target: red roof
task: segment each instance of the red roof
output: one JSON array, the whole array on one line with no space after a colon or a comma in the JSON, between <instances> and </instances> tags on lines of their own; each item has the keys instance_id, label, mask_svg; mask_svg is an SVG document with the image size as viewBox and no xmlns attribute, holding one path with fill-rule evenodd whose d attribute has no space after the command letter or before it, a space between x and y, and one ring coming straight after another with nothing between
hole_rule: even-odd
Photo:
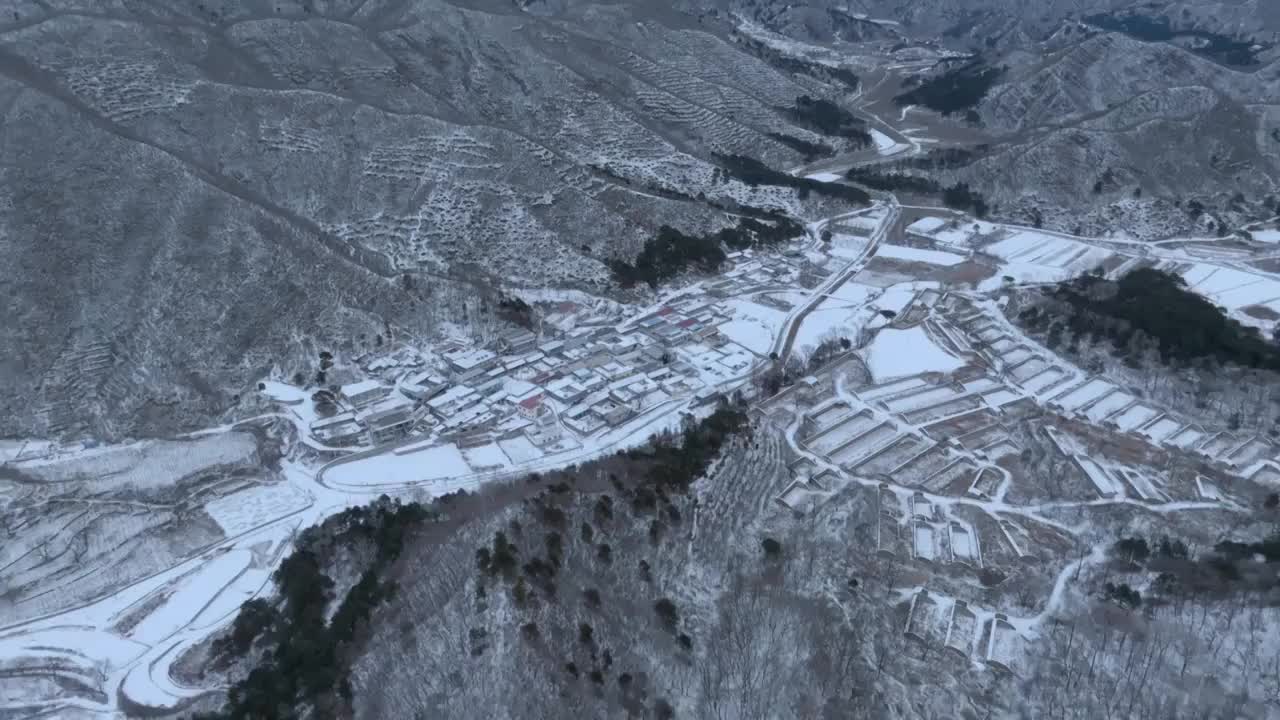
<instances>
[{"instance_id":1,"label":"red roof","mask_svg":"<svg viewBox=\"0 0 1280 720\"><path fill-rule=\"evenodd\" d=\"M691 326L697 322L696 319L690 318L679 322L677 327L683 328L687 328Z\"/></svg>"},{"instance_id":2,"label":"red roof","mask_svg":"<svg viewBox=\"0 0 1280 720\"><path fill-rule=\"evenodd\" d=\"M655 313L658 316L665 316L670 314L674 312L674 309L668 306L665 306Z\"/></svg>"},{"instance_id":3,"label":"red roof","mask_svg":"<svg viewBox=\"0 0 1280 720\"><path fill-rule=\"evenodd\" d=\"M519 405L526 409L532 409L538 406L542 402L543 396L542 394L537 394L520 401Z\"/></svg>"}]
</instances>

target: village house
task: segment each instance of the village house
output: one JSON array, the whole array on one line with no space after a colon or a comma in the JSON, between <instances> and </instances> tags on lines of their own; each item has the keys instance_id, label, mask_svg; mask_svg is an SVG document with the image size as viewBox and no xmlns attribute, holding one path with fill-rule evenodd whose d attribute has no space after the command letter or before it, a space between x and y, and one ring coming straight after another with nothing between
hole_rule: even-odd
<instances>
[{"instance_id":1,"label":"village house","mask_svg":"<svg viewBox=\"0 0 1280 720\"><path fill-rule=\"evenodd\" d=\"M383 399L390 393L391 388L371 379L343 385L338 392L340 401L352 408L361 408Z\"/></svg>"}]
</instances>

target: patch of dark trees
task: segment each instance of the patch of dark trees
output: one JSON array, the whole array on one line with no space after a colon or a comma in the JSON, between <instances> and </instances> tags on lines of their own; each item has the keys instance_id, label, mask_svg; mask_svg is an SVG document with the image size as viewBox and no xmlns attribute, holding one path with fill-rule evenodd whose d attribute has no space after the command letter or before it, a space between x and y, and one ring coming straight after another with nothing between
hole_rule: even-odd
<instances>
[{"instance_id":1,"label":"patch of dark trees","mask_svg":"<svg viewBox=\"0 0 1280 720\"><path fill-rule=\"evenodd\" d=\"M893 101L899 106L916 105L927 107L947 116L974 108L1004 73L1004 68L990 66L981 57L961 66L922 81L915 87L896 96Z\"/></svg>"},{"instance_id":2,"label":"patch of dark trees","mask_svg":"<svg viewBox=\"0 0 1280 720\"><path fill-rule=\"evenodd\" d=\"M638 257L631 263L618 260L611 261L610 267L614 280L626 289L642 283L654 287L686 271L710 274L719 271L726 259L725 247L734 250L775 245L801 236L805 229L793 220L783 215L773 215L770 222L749 218L741 218L736 226L701 235L689 235L669 226L663 225L654 237L647 241Z\"/></svg>"},{"instance_id":3,"label":"patch of dark trees","mask_svg":"<svg viewBox=\"0 0 1280 720\"><path fill-rule=\"evenodd\" d=\"M386 579L416 532L444 519L465 493L440 497L427 506L416 503L402 504L385 496L367 506L349 509L300 534L294 551L273 574L279 595L245 602L228 632L214 641L211 653L215 666L224 667L253 653L255 668L229 689L226 709L193 715L192 720L253 720L298 717L298 708L311 708L312 717L342 717L350 714L350 664L374 610L397 593L394 581ZM615 457L625 459L626 481L611 476L616 490L638 511L654 513L654 523L681 521L669 497L684 493L703 475L731 437L751 431L744 405L722 402L707 419L687 423L681 432L654 437L650 447L625 451ZM548 483L529 505L531 520L546 527L542 553L521 562L520 549L499 531L490 545L477 551L477 564L484 576L510 579L513 593L551 590L567 542L598 540L589 523L572 533L561 505L576 490L572 475L561 473L568 481ZM368 558L357 581L326 622L336 585L323 569L332 564L339 547L367 550ZM674 602L660 598L654 609L664 624L674 630L679 618ZM607 522L614 513L612 496L597 496L594 509L596 522ZM484 629L471 630L472 645L483 648L487 640ZM520 628L526 639L538 639L540 630L528 622ZM601 603L598 591L587 588L582 596L589 606ZM686 651L692 648L692 639L682 632L677 639ZM597 554L605 558L613 555L609 545L600 543ZM592 629L579 629L584 643L592 640ZM529 483L544 483L537 474L529 476ZM669 707L659 698L655 708ZM641 560L642 576L650 570Z\"/></svg>"},{"instance_id":4,"label":"patch of dark trees","mask_svg":"<svg viewBox=\"0 0 1280 720\"><path fill-rule=\"evenodd\" d=\"M860 87L860 77L848 68L833 67L787 55L783 52L757 39L738 33L735 38L748 52L776 68L787 73L807 75L826 82L839 82L854 90Z\"/></svg>"},{"instance_id":5,"label":"patch of dark trees","mask_svg":"<svg viewBox=\"0 0 1280 720\"><path fill-rule=\"evenodd\" d=\"M898 167L925 170L944 170L965 167L975 162L988 154L990 146L984 143L965 148L934 148L921 155L905 159L894 164Z\"/></svg>"},{"instance_id":6,"label":"patch of dark trees","mask_svg":"<svg viewBox=\"0 0 1280 720\"><path fill-rule=\"evenodd\" d=\"M871 136L865 129L866 122L838 105L828 100L803 95L796 98L794 106L783 111L794 122L824 135L845 138L858 147L867 147L873 142Z\"/></svg>"},{"instance_id":7,"label":"patch of dark trees","mask_svg":"<svg viewBox=\"0 0 1280 720\"><path fill-rule=\"evenodd\" d=\"M801 197L805 197L810 193L821 195L861 205L870 203L870 196L861 189L839 183L829 183L796 176L772 169L759 160L746 156L716 154L716 161L728 174L749 185L756 186L766 185L797 188Z\"/></svg>"},{"instance_id":8,"label":"patch of dark trees","mask_svg":"<svg viewBox=\"0 0 1280 720\"><path fill-rule=\"evenodd\" d=\"M432 517L432 511L418 503L402 504L385 496L368 506L352 508L302 533L293 552L272 575L280 593L274 600L256 599L244 604L229 633L215 641L212 650L214 662L223 666L261 646L261 657L249 675L229 689L227 707L220 712L198 715L194 720L242 720L295 717L295 708L304 705L315 707L321 716L333 716L351 699L349 650L376 606L394 595L395 583L383 579L390 565L401 555L406 537ZM328 608L334 600L334 581L322 570L337 545L351 547L360 544L372 545L372 558L358 580L326 622Z\"/></svg>"},{"instance_id":9,"label":"patch of dark trees","mask_svg":"<svg viewBox=\"0 0 1280 720\"><path fill-rule=\"evenodd\" d=\"M1188 40L1186 47L1195 53L1229 66L1245 67L1256 66L1258 62L1254 48L1257 44L1253 38L1243 40L1196 28L1180 29L1174 27L1169 18L1161 16L1153 17L1130 12L1126 13L1105 13L1086 16L1084 22L1102 30L1121 33L1141 41L1167 43L1182 39Z\"/></svg>"},{"instance_id":10,"label":"patch of dark trees","mask_svg":"<svg viewBox=\"0 0 1280 720\"><path fill-rule=\"evenodd\" d=\"M810 142L794 136L778 132L770 132L767 136L789 147L803 156L806 161L810 161L835 155L835 149L827 144Z\"/></svg>"},{"instance_id":11,"label":"patch of dark trees","mask_svg":"<svg viewBox=\"0 0 1280 720\"><path fill-rule=\"evenodd\" d=\"M1270 596L1280 593L1280 581L1275 568L1280 561L1280 527L1261 541L1242 542L1233 540L1220 541L1209 550L1196 555L1182 540L1165 536L1152 541L1137 536L1120 538L1112 547L1111 555L1120 563L1120 569L1125 572L1149 572L1155 575L1146 597L1127 583L1106 583L1103 588L1103 597L1124 607L1135 608L1141 605L1164 605L1191 598L1207 601L1223 600L1243 593ZM1280 597L1270 597L1268 601L1280 601Z\"/></svg>"},{"instance_id":12,"label":"patch of dark trees","mask_svg":"<svg viewBox=\"0 0 1280 720\"><path fill-rule=\"evenodd\" d=\"M854 166L845 174L849 180L874 189L889 192L905 192L920 195L937 196L944 205L950 208L971 213L979 218L987 216L989 208L984 196L974 190L966 183L959 183L945 187L936 181L925 177L900 173L883 173L867 168Z\"/></svg>"},{"instance_id":13,"label":"patch of dark trees","mask_svg":"<svg viewBox=\"0 0 1280 720\"><path fill-rule=\"evenodd\" d=\"M533 308L520 298L504 294L499 297L497 308L497 316L506 321L530 330L535 329L536 319Z\"/></svg>"},{"instance_id":14,"label":"patch of dark trees","mask_svg":"<svg viewBox=\"0 0 1280 720\"><path fill-rule=\"evenodd\" d=\"M1068 313L1048 313L1034 307L1023 311L1021 317L1032 330L1047 331L1051 346L1065 328L1077 335L1110 340L1119 351L1138 345L1145 339L1155 343L1163 362L1185 364L1207 359L1254 369L1280 370L1280 347L1260 336L1256 330L1230 318L1218 307L1188 288L1181 277L1150 268L1143 268L1130 272L1115 282L1092 273L1061 284L1048 291L1049 296L1062 302Z\"/></svg>"}]
</instances>

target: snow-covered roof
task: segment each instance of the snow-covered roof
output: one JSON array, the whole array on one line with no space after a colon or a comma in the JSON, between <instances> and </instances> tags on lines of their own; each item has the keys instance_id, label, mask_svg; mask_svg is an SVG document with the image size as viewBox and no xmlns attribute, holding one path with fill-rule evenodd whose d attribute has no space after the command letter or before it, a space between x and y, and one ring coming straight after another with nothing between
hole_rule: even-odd
<instances>
[{"instance_id":1,"label":"snow-covered roof","mask_svg":"<svg viewBox=\"0 0 1280 720\"><path fill-rule=\"evenodd\" d=\"M496 357L495 353L482 349L471 349L467 350L456 350L444 354L447 360L461 370L468 370L483 364L492 360Z\"/></svg>"},{"instance_id":2,"label":"snow-covered roof","mask_svg":"<svg viewBox=\"0 0 1280 720\"><path fill-rule=\"evenodd\" d=\"M341 387L340 391L344 396L353 397L384 388L377 380L368 379L352 383L346 384Z\"/></svg>"},{"instance_id":3,"label":"snow-covered roof","mask_svg":"<svg viewBox=\"0 0 1280 720\"><path fill-rule=\"evenodd\" d=\"M944 218L932 217L924 217L908 225L906 229L908 232L928 235L940 229L948 223Z\"/></svg>"}]
</instances>

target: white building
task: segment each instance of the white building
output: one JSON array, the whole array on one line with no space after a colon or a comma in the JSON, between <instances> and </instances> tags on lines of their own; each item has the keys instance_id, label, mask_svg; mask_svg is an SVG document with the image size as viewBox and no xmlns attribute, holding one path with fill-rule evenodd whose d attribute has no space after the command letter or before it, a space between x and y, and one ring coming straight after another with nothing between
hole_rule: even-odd
<instances>
[{"instance_id":1,"label":"white building","mask_svg":"<svg viewBox=\"0 0 1280 720\"><path fill-rule=\"evenodd\" d=\"M340 400L353 408L361 408L383 399L389 394L391 388L383 385L375 380L365 380L344 385L340 388L339 395Z\"/></svg>"}]
</instances>

